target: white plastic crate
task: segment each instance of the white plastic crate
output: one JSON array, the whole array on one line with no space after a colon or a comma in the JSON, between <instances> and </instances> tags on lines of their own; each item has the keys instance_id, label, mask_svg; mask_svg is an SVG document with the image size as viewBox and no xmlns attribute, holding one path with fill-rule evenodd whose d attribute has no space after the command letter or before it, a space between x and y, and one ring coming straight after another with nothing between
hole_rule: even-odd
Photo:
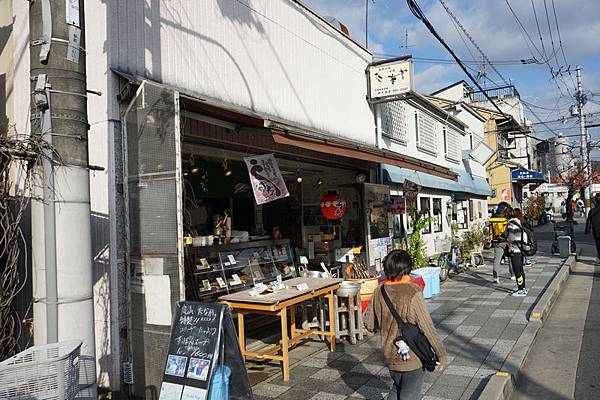
<instances>
[{"instance_id":1,"label":"white plastic crate","mask_svg":"<svg viewBox=\"0 0 600 400\"><path fill-rule=\"evenodd\" d=\"M21 400L73 400L79 391L79 358L82 342L76 340L39 346L34 346L0 363L0 399Z\"/></svg>"}]
</instances>

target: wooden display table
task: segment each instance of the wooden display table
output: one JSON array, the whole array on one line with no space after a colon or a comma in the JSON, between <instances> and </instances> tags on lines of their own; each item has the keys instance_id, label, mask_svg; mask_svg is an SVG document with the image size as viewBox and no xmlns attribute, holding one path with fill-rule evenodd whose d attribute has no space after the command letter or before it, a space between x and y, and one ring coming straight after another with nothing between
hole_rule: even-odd
<instances>
[{"instance_id":1,"label":"wooden display table","mask_svg":"<svg viewBox=\"0 0 600 400\"><path fill-rule=\"evenodd\" d=\"M286 289L271 294L256 296L251 296L248 290L219 297L219 301L227 305L233 310L237 310L238 320L238 339L242 356L245 360L250 357L280 361L283 367L283 381L289 381L289 349L302 339L311 335L330 336L330 351L335 351L335 318L334 291L340 287L341 279L315 278L295 278L284 281ZM279 317L281 322L281 340L280 344L259 352L245 351L244 315L248 313L255 313ZM301 302L326 296L329 307L329 332L322 326L321 330L301 329L296 327L296 319L295 306ZM290 322L291 337L288 338L288 308L291 308L290 317ZM304 282L309 288L301 291L294 286Z\"/></svg>"}]
</instances>

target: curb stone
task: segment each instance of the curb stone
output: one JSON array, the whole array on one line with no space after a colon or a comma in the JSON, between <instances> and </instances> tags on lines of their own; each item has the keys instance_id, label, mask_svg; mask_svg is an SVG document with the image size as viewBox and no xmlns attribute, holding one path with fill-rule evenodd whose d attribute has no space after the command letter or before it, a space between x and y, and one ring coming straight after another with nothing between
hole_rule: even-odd
<instances>
[{"instance_id":1,"label":"curb stone","mask_svg":"<svg viewBox=\"0 0 600 400\"><path fill-rule=\"evenodd\" d=\"M573 268L576 261L576 255L571 255L566 260L532 311L529 321L525 329L515 344L513 348L503 365L501 371L492 376L479 397L479 400L502 400L509 399L513 391L521 370L538 333L542 326L544 317L548 315L552 308L562 289L564 283L568 279L570 272Z\"/></svg>"},{"instance_id":2,"label":"curb stone","mask_svg":"<svg viewBox=\"0 0 600 400\"><path fill-rule=\"evenodd\" d=\"M554 278L549 286L533 309L528 321L542 324L544 317L548 315L552 308L562 289L563 284L566 282L574 266L576 259L576 255L571 255L565 262Z\"/></svg>"}]
</instances>

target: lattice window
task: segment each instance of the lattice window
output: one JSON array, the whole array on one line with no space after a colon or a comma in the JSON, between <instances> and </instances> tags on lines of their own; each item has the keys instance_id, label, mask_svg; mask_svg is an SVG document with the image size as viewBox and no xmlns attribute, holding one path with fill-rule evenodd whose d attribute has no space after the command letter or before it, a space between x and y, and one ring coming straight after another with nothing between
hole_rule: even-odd
<instances>
[{"instance_id":1,"label":"lattice window","mask_svg":"<svg viewBox=\"0 0 600 400\"><path fill-rule=\"evenodd\" d=\"M446 140L446 158L452 161L459 162L461 157L460 140L460 134L453 129L447 129Z\"/></svg>"},{"instance_id":2,"label":"lattice window","mask_svg":"<svg viewBox=\"0 0 600 400\"><path fill-rule=\"evenodd\" d=\"M419 111L418 116L418 127L419 131L417 147L422 150L429 153L436 155L438 150L437 137L436 123L433 118Z\"/></svg>"},{"instance_id":3,"label":"lattice window","mask_svg":"<svg viewBox=\"0 0 600 400\"><path fill-rule=\"evenodd\" d=\"M408 140L408 132L406 116L405 112L406 112L403 102L399 101L394 101L381 104L381 113L382 135L404 144L406 144Z\"/></svg>"}]
</instances>

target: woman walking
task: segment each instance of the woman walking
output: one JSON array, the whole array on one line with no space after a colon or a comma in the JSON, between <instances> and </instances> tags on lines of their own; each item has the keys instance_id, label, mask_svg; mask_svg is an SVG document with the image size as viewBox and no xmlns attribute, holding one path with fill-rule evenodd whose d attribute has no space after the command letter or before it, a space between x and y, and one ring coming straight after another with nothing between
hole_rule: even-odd
<instances>
[{"instance_id":1,"label":"woman walking","mask_svg":"<svg viewBox=\"0 0 600 400\"><path fill-rule=\"evenodd\" d=\"M522 224L519 219L519 215L514 210L510 210L507 214L508 222L504 235L507 241L507 250L510 256L511 262L517 285L517 290L511 294L512 296L519 297L523 297L527 295L527 290L525 286L525 275L523 266L524 258L521 248L526 241L527 237L525 232L522 228Z\"/></svg>"},{"instance_id":2,"label":"woman walking","mask_svg":"<svg viewBox=\"0 0 600 400\"><path fill-rule=\"evenodd\" d=\"M387 279L384 285L377 288L365 313L364 319L367 330L372 332L379 330L382 341L382 348L385 361L393 381L393 387L387 399L420 400L425 371L422 362L413 351L406 348L403 342L394 341L401 333L396 321L384 299L381 290L383 286L395 310L403 321L417 326L427 339L437 356L439 363L436 369L441 371L446 362L446 354L441 340L434 326L430 316L420 287L416 284L411 282L410 274L413 265L411 257L406 251L394 250L388 254L384 261L384 269Z\"/></svg>"}]
</instances>

